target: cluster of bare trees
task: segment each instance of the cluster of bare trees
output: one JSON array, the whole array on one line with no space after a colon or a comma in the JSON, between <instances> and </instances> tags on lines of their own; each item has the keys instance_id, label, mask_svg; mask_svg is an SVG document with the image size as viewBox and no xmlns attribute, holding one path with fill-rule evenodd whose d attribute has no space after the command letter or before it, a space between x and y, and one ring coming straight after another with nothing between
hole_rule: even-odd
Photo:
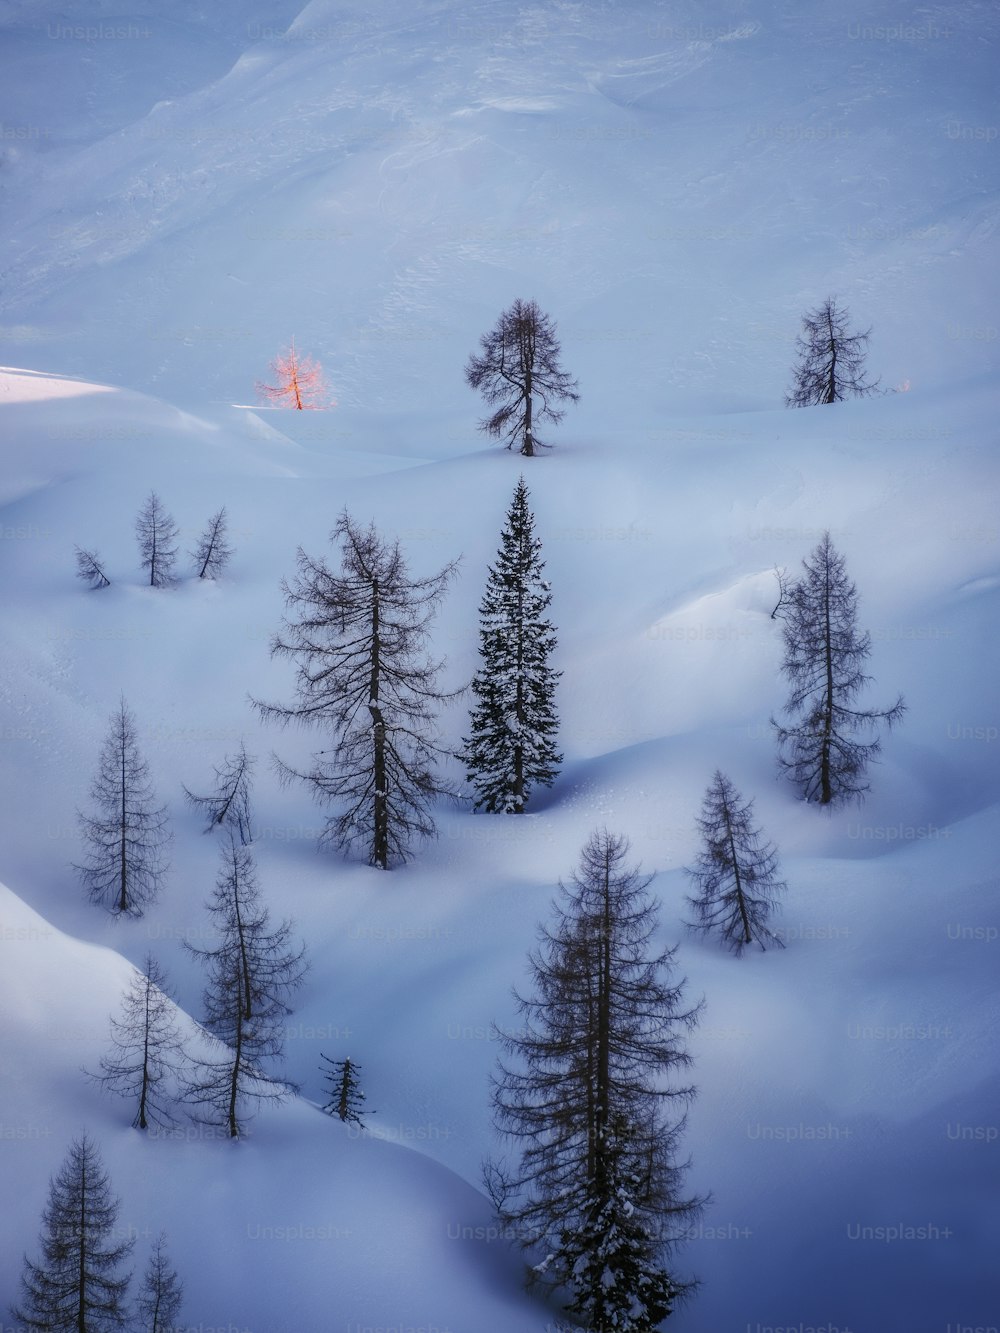
<instances>
[{"instance_id":1,"label":"cluster of bare trees","mask_svg":"<svg viewBox=\"0 0 1000 1333\"><path fill-rule=\"evenodd\" d=\"M149 586L159 588L171 587L178 581L176 572L179 530L176 523L155 491L151 491L135 522L135 529L142 569L147 572ZM194 576L200 579L217 579L222 575L232 556L233 550L228 541L226 511L224 506L211 516L190 554ZM96 549L86 549L76 546L77 576L93 589L106 588L112 584L105 563Z\"/></svg>"},{"instance_id":2,"label":"cluster of bare trees","mask_svg":"<svg viewBox=\"0 0 1000 1333\"><path fill-rule=\"evenodd\" d=\"M120 1239L116 1224L121 1202L115 1197L96 1142L85 1133L73 1141L57 1174L50 1182L48 1203L43 1213L38 1261L24 1257L20 1299L10 1310L18 1326L32 1331L73 1330L77 1333L110 1333L115 1329L133 1333L174 1333L183 1301L183 1286L169 1259L164 1232L155 1241L134 1302L127 1301L133 1274L124 1267L134 1248L135 1238Z\"/></svg>"},{"instance_id":3,"label":"cluster of bare trees","mask_svg":"<svg viewBox=\"0 0 1000 1333\"><path fill-rule=\"evenodd\" d=\"M516 299L499 316L494 327L480 337L480 351L471 355L465 368L466 383L479 392L492 412L479 423L480 430L528 458L547 446L538 433L538 423L558 424L566 414L563 404L579 402L578 382L561 367L561 348L553 319L533 300ZM805 313L796 343L797 362L793 368L793 383L785 398L786 406L801 407L832 403L879 392L879 381L868 379L865 366L871 329L851 332L849 311L831 295L817 307ZM294 340L270 365L275 384L257 382L257 393L266 404L299 410L333 407L320 363L296 351Z\"/></svg>"}]
</instances>

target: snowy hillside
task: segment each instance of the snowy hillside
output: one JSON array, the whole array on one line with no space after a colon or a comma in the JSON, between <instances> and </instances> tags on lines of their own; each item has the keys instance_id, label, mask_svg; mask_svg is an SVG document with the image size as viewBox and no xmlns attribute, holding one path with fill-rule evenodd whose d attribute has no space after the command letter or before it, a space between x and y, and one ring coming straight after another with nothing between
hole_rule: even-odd
<instances>
[{"instance_id":1,"label":"snowy hillside","mask_svg":"<svg viewBox=\"0 0 1000 1333\"><path fill-rule=\"evenodd\" d=\"M479 1190L479 1162L496 1148L488 1105L492 1021L510 1026L537 924L596 826L627 833L661 904L661 932L706 1014L690 1040L697 1093L685 1137L693 1187L714 1200L678 1262L704 1286L668 1325L695 1333L783 1326L926 1333L998 1323L988 1226L997 1149L997 634L996 152L994 76L998 15L986 4L835 10L818 5L456 4L172 7L64 3L58 12L9 0L0 10L4 277L0 300L0 583L5 611L0 648L0 1181L0 1306L15 1299L23 1252L34 1255L49 1179L84 1126L99 1142L141 1265L161 1227L185 1283L184 1326L275 1333L386 1327L505 1333L553 1328L558 1311L521 1289L521 1267ZM476 670L476 611L514 483L525 472L553 591L564 771L521 820L440 804L437 837L390 875L315 849L324 814L301 788L280 786L267 759L304 760L321 742L261 724L249 698L291 699L293 669L268 655L297 549L334 558L327 538L342 508L399 540L417 575L463 558L434 626L449 688ZM183 801L242 740L258 758L255 843L263 894L275 915L292 917L312 964L286 1032L287 1067L302 1095L260 1115L237 1146L195 1129L145 1140L80 1071L99 1062L123 985L151 948L169 975L187 1026L202 1018L203 973L181 943L204 939L218 848ZM797 570L826 528L845 557L872 641L870 702L908 701L862 807L823 814L777 776L769 717L784 704L774 566ZM175 834L166 891L140 921L115 921L86 901L72 866L81 856L77 824L111 712L125 696ZM736 959L683 929L701 795L717 766L751 797L790 887L778 923L788 948ZM552 313L581 394L543 458L523 460L485 442L461 367L503 306L520 294ZM801 313L833 291L872 332L870 365L897 394L791 413L781 408ZM139 571L132 524L151 489L178 521L184 552L223 504L237 552L225 579L150 590ZM339 405L321 414L254 409L253 386L291 335L323 362ZM320 1052L363 1065L372 1129L364 1136L321 1114ZM90 592L73 577L73 545L99 548L113 586ZM468 698L442 714L446 744L465 734Z\"/></svg>"}]
</instances>

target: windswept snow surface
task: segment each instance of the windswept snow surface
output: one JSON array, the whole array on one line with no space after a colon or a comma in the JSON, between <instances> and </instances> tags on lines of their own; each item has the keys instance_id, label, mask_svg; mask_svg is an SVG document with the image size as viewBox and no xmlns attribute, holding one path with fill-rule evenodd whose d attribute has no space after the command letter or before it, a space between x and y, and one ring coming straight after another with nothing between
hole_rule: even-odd
<instances>
[{"instance_id":1,"label":"windswept snow surface","mask_svg":"<svg viewBox=\"0 0 1000 1333\"><path fill-rule=\"evenodd\" d=\"M15 1300L23 1252L34 1257L48 1180L83 1127L99 1141L141 1269L161 1227L186 1287L183 1327L273 1333L421 1329L453 1333L543 1333L559 1311L521 1288L522 1267L478 1189L481 1157L497 1150L488 1112L494 1021L512 1028L537 924L595 826L627 833L661 903L661 934L706 1012L690 1043L698 1092L685 1135L692 1187L714 1199L676 1264L704 1285L668 1324L695 1333L787 1328L937 1333L998 1324L993 1217L998 1147L998 609L995 7L983 4L895 7L449 4L171 7L66 3L57 11L9 1L0 10L4 275L0 290L0 575L4 612L0 651L0 1306ZM515 481L524 470L552 585L564 770L521 819L439 807L439 837L390 875L315 849L324 814L301 788L279 786L267 756L303 762L323 739L262 727L249 698L291 700L292 668L268 656L298 547L336 559L327 538L342 508L399 539L417 575L463 560L433 629L447 687L465 685L476 667L476 611ZM132 967L152 948L167 972L194 1045L204 977L181 941L203 942L218 847L183 801L242 740L259 759L253 805L261 888L274 917L293 917L312 964L287 1030L287 1071L301 1095L258 1115L237 1145L185 1125L177 1136L143 1137L81 1071L96 1068ZM776 775L770 719L784 704L774 566L796 571L826 528L845 557L872 640L870 703L908 702L861 807L821 813ZM165 892L141 921L114 922L82 897L77 824L110 715L124 694L175 834ZM777 923L788 948L734 958L684 930L699 805L716 766L728 772L779 849L788 892ZM461 366L513 296L534 297L555 319L582 398L534 461L484 444ZM799 317L831 292L872 332L870 367L898 392L828 408L781 411ZM184 553L223 504L236 554L224 580L148 589L137 562L133 520L152 489L177 521ZM252 385L291 336L323 364L341 407L303 414L254 408ZM371 1112L364 1136L321 1114L320 1053L359 1062ZM99 549L113 586L90 592L73 577L73 545ZM465 734L467 699L441 714L445 745Z\"/></svg>"}]
</instances>

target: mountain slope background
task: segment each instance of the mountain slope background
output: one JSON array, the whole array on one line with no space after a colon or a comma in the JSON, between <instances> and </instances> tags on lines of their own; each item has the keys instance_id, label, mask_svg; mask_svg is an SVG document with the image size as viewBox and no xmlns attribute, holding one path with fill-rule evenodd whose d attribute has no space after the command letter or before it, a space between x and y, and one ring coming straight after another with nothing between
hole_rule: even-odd
<instances>
[{"instance_id":1,"label":"mountain slope background","mask_svg":"<svg viewBox=\"0 0 1000 1333\"><path fill-rule=\"evenodd\" d=\"M34 1255L48 1180L82 1126L98 1138L142 1267L147 1233L167 1228L191 1327L545 1329L558 1313L521 1289L521 1270L478 1191L479 1159L496 1148L487 1112L493 1020L510 1027L536 925L593 827L626 832L661 901L661 932L706 1014L690 1043L698 1092L686 1133L693 1186L715 1200L677 1262L704 1285L670 1325L691 1330L778 1326L934 1330L997 1323L986 1222L996 1158L997 742L996 273L995 10L979 4L849 10L771 5L344 6L317 2L305 8L137 7L4 5L2 330L0 515L3 903L0 1302L15 1297L22 1252ZM464 557L433 636L449 687L467 683L476 665L476 609L511 493L524 470L555 598L564 772L520 820L441 806L438 838L389 875L314 850L324 812L276 780L266 758L304 759L322 739L261 727L248 697L290 699L292 672L267 654L298 545L320 554L341 508L399 538L417 574ZM180 941L202 939L218 850L182 801L243 738L258 758L255 849L271 914L294 917L313 964L285 1042L300 1097L259 1117L238 1146L194 1134L146 1142L80 1072L97 1066L128 970L153 947L195 1023L203 980ZM827 527L845 556L873 642L871 702L908 700L862 808L820 813L776 777L769 717L783 705L774 565L795 570ZM84 901L71 866L80 853L76 826L111 711L124 694L175 832L167 889L141 922L113 922ZM730 774L783 856L785 950L734 959L683 929L700 798L716 766ZM485 445L461 368L478 338L517 294L551 312L582 396L536 461ZM833 291L872 332L870 366L895 393L825 409L781 411L800 315ZM151 488L179 522L184 549L223 503L238 553L224 581L144 588L131 526ZM324 364L339 406L303 414L253 409L253 388L291 336ZM323 1117L319 1052L360 1062L372 1112L367 1137ZM102 550L114 586L90 593L73 579L73 543ZM461 700L441 715L442 738L459 743L467 715Z\"/></svg>"}]
</instances>

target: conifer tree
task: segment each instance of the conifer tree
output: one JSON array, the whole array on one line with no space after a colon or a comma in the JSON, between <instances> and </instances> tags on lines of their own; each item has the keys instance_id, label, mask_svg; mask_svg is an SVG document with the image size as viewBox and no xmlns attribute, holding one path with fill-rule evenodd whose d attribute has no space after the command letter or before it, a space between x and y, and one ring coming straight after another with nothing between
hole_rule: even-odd
<instances>
[{"instance_id":1,"label":"conifer tree","mask_svg":"<svg viewBox=\"0 0 1000 1333\"><path fill-rule=\"evenodd\" d=\"M185 797L194 808L207 816L206 833L217 827L227 827L234 831L243 845L248 845L252 840L252 823L250 794L255 758L247 754L243 741L235 755L225 757L222 767L215 767L215 791L203 796L194 794L185 786Z\"/></svg>"},{"instance_id":2,"label":"conifer tree","mask_svg":"<svg viewBox=\"0 0 1000 1333\"><path fill-rule=\"evenodd\" d=\"M103 588L109 586L111 582L104 570L97 551L85 550L76 545L77 576L93 588Z\"/></svg>"},{"instance_id":3,"label":"conifer tree","mask_svg":"<svg viewBox=\"0 0 1000 1333\"><path fill-rule=\"evenodd\" d=\"M177 1123L169 1107L179 1091L176 1085L184 1057L173 1006L168 997L164 973L152 954L146 953L143 971L134 973L128 989L123 996L121 1018L111 1018L112 1051L100 1059L100 1074L92 1075L106 1091L134 1100L136 1107L132 1125L144 1130L150 1125L167 1126Z\"/></svg>"},{"instance_id":4,"label":"conifer tree","mask_svg":"<svg viewBox=\"0 0 1000 1333\"><path fill-rule=\"evenodd\" d=\"M803 334L798 337L796 347L800 359L793 372L794 380L792 388L786 396L786 406L802 407L817 404L829 404L853 397L868 397L877 390L878 382L865 379L864 365L871 329L854 335L848 332L848 312L838 306L834 298L830 297L819 307L803 316Z\"/></svg>"},{"instance_id":5,"label":"conifer tree","mask_svg":"<svg viewBox=\"0 0 1000 1333\"><path fill-rule=\"evenodd\" d=\"M516 299L508 309L502 312L494 328L480 339L481 353L470 357L465 373L468 384L481 392L488 405L499 404L495 412L479 424L482 431L505 440L509 450L516 444L522 456L533 456L539 447L546 447L535 431L535 420L548 420L557 424L566 413L558 404L564 401L578 402L577 383L559 366L560 348L553 321L541 311L536 302Z\"/></svg>"},{"instance_id":6,"label":"conifer tree","mask_svg":"<svg viewBox=\"0 0 1000 1333\"><path fill-rule=\"evenodd\" d=\"M185 942L185 947L204 962L208 971L203 1025L218 1041L211 1053L195 1060L196 1070L186 1091L186 1099L197 1108L195 1119L226 1127L231 1138L237 1138L246 1122L243 1106L284 1100L291 1086L277 1079L274 1068L283 1058L284 1019L291 1011L286 1000L301 983L305 971L304 950L291 945L292 923L286 920L272 930L266 906L262 905L251 848L239 845L231 834L222 851L221 865L209 911L221 940L213 949L202 949Z\"/></svg>"},{"instance_id":7,"label":"conifer tree","mask_svg":"<svg viewBox=\"0 0 1000 1333\"><path fill-rule=\"evenodd\" d=\"M85 863L76 867L93 903L103 903L112 914L138 917L159 892L166 869L163 853L170 839L166 808L155 804L147 766L138 749L135 720L122 697L118 711L112 717L90 794L98 812L92 815L77 814L88 855Z\"/></svg>"},{"instance_id":8,"label":"conifer tree","mask_svg":"<svg viewBox=\"0 0 1000 1333\"><path fill-rule=\"evenodd\" d=\"M780 765L799 788L806 800L830 806L861 798L869 788L864 779L868 763L880 753L881 744L876 733L879 722L894 726L906 709L901 695L888 710L860 709L850 706L871 679L862 669L870 651L870 634L856 630L857 592L827 531L804 565L805 574L792 587L783 619L784 655L782 670L792 687L785 709L792 719L786 727L770 719L777 732ZM869 742L857 738L866 732L874 736Z\"/></svg>"},{"instance_id":9,"label":"conifer tree","mask_svg":"<svg viewBox=\"0 0 1000 1333\"><path fill-rule=\"evenodd\" d=\"M772 844L760 842L761 834L752 824L752 800L744 803L729 778L717 770L705 795L698 825L703 837L703 845L695 866L687 871L699 889L698 896L686 899L697 915L691 928L705 934L717 934L738 957L755 939L764 950L767 941L783 947L782 941L771 932L767 924L778 894L787 886L777 879L777 854Z\"/></svg>"},{"instance_id":10,"label":"conifer tree","mask_svg":"<svg viewBox=\"0 0 1000 1333\"><path fill-rule=\"evenodd\" d=\"M136 1315L141 1333L178 1333L178 1318L183 1300L183 1288L176 1270L171 1265L166 1250L166 1233L161 1233L155 1242L136 1303Z\"/></svg>"},{"instance_id":11,"label":"conifer tree","mask_svg":"<svg viewBox=\"0 0 1000 1333\"><path fill-rule=\"evenodd\" d=\"M232 556L233 551L227 540L227 520L224 506L210 518L191 555L199 578L217 579L221 575Z\"/></svg>"},{"instance_id":12,"label":"conifer tree","mask_svg":"<svg viewBox=\"0 0 1000 1333\"><path fill-rule=\"evenodd\" d=\"M343 1061L334 1061L321 1053L321 1059L330 1067L325 1073L330 1099L323 1109L330 1115L337 1115L342 1121L363 1124L361 1116L365 1095L360 1086L360 1066L346 1057Z\"/></svg>"},{"instance_id":13,"label":"conifer tree","mask_svg":"<svg viewBox=\"0 0 1000 1333\"><path fill-rule=\"evenodd\" d=\"M25 1257L21 1280L22 1300L11 1308L12 1319L25 1330L73 1333L107 1333L132 1327L125 1301L132 1274L120 1271L134 1245L133 1238L116 1243L114 1235L120 1204L113 1196L96 1144L85 1134L72 1142L65 1161L50 1186L49 1199L42 1218L41 1259L37 1264Z\"/></svg>"},{"instance_id":14,"label":"conifer tree","mask_svg":"<svg viewBox=\"0 0 1000 1333\"><path fill-rule=\"evenodd\" d=\"M341 543L342 571L334 574L323 561L298 552L298 576L292 584L283 583L287 604L297 614L272 641L271 653L296 660L298 703L288 706L253 701L263 717L285 726L292 722L327 729L330 745L315 755L313 767L304 773L278 761L283 777L306 781L319 803L335 802L340 811L329 818L320 844L331 842L344 849L358 843L366 848L369 864L384 869L405 860L412 839L435 834L430 799L450 790L435 774L435 706L450 696L436 687L440 664L424 655L433 612L457 566L453 563L425 579L410 577L398 544L383 541L372 524L363 530L344 512L330 538Z\"/></svg>"},{"instance_id":15,"label":"conifer tree","mask_svg":"<svg viewBox=\"0 0 1000 1333\"><path fill-rule=\"evenodd\" d=\"M471 685L477 700L470 717L470 737L465 740L464 758L477 795L476 808L522 814L534 785L551 786L562 758L554 743L558 725L554 696L559 673L548 664L557 640L547 613L551 600L550 584L542 577L541 542L534 536L534 517L528 506L528 491L522 476L515 489L495 565L490 568L480 611L480 667Z\"/></svg>"},{"instance_id":16,"label":"conifer tree","mask_svg":"<svg viewBox=\"0 0 1000 1333\"><path fill-rule=\"evenodd\" d=\"M135 529L140 551L142 568L149 570L149 584L153 587L167 587L175 583L174 568L176 559L178 530L173 518L168 514L156 493L152 491L136 521Z\"/></svg>"},{"instance_id":17,"label":"conifer tree","mask_svg":"<svg viewBox=\"0 0 1000 1333\"><path fill-rule=\"evenodd\" d=\"M669 982L675 950L656 951L651 942L657 928L656 908L647 890L651 879L627 864L628 840L601 830L590 837L568 887L561 884L552 925L539 929L540 947L529 957L535 994L515 997L524 1024L518 1033L498 1033L506 1057L492 1086L496 1127L520 1149L520 1165L489 1182L502 1219L527 1247L542 1255L533 1273L572 1293L572 1310L596 1333L649 1333L692 1286L670 1272L670 1258L705 1201L684 1195L682 1179L686 1164L676 1160L685 1117L680 1109L695 1095L692 1087L675 1085L674 1077L691 1063L679 1033L695 1024L699 1010L682 1008L682 983Z\"/></svg>"}]
</instances>

